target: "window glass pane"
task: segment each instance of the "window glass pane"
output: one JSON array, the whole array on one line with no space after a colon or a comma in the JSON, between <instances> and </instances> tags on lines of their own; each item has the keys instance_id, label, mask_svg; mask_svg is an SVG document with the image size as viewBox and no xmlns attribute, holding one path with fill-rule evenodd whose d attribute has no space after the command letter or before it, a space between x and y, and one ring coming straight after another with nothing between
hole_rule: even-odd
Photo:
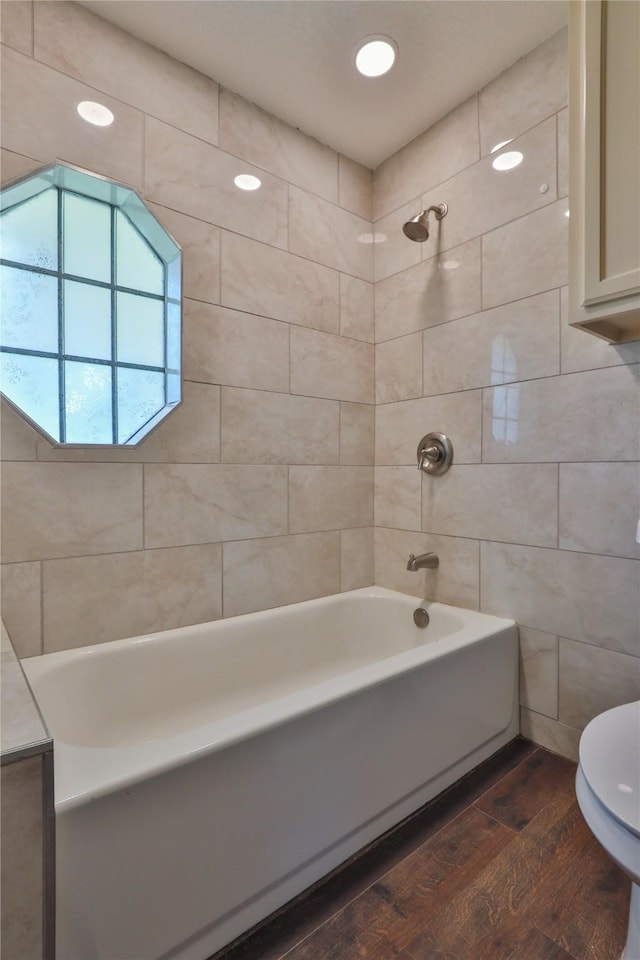
<instances>
[{"instance_id":1,"label":"window glass pane","mask_svg":"<svg viewBox=\"0 0 640 960\"><path fill-rule=\"evenodd\" d=\"M57 192L54 188L50 188L15 207L10 207L2 212L0 220L1 254L3 258L17 262L54 270L58 268Z\"/></svg>"},{"instance_id":2,"label":"window glass pane","mask_svg":"<svg viewBox=\"0 0 640 960\"><path fill-rule=\"evenodd\" d=\"M1 316L0 337L3 346L58 353L58 282L56 278L26 270L0 266L0 312Z\"/></svg>"},{"instance_id":3,"label":"window glass pane","mask_svg":"<svg viewBox=\"0 0 640 960\"><path fill-rule=\"evenodd\" d=\"M111 386L112 374L110 366L67 361L65 365L65 399L66 443L111 444L113 440L112 415L112 391Z\"/></svg>"},{"instance_id":4,"label":"window glass pane","mask_svg":"<svg viewBox=\"0 0 640 960\"><path fill-rule=\"evenodd\" d=\"M163 301L122 293L117 293L117 360L129 363L157 366L164 366L164 305Z\"/></svg>"},{"instance_id":5,"label":"window glass pane","mask_svg":"<svg viewBox=\"0 0 640 960\"><path fill-rule=\"evenodd\" d=\"M158 294L164 296L164 268L162 263L146 241L132 225L126 216L117 210L116 217L116 285Z\"/></svg>"},{"instance_id":6,"label":"window glass pane","mask_svg":"<svg viewBox=\"0 0 640 960\"><path fill-rule=\"evenodd\" d=\"M124 443L165 405L164 380L164 374L155 372L118 367L117 373L118 391L118 443Z\"/></svg>"},{"instance_id":7,"label":"window glass pane","mask_svg":"<svg viewBox=\"0 0 640 960\"><path fill-rule=\"evenodd\" d=\"M64 281L64 301L65 353L95 359L111 359L111 290L73 281Z\"/></svg>"},{"instance_id":8,"label":"window glass pane","mask_svg":"<svg viewBox=\"0 0 640 960\"><path fill-rule=\"evenodd\" d=\"M63 196L63 216L64 272L91 279L107 282L111 282L111 237L110 233L111 209L109 205L65 192Z\"/></svg>"},{"instance_id":9,"label":"window glass pane","mask_svg":"<svg viewBox=\"0 0 640 960\"><path fill-rule=\"evenodd\" d=\"M60 440L59 426L58 377L58 361L53 359L12 354L0 353L0 383L2 392L28 416L57 441Z\"/></svg>"}]
</instances>

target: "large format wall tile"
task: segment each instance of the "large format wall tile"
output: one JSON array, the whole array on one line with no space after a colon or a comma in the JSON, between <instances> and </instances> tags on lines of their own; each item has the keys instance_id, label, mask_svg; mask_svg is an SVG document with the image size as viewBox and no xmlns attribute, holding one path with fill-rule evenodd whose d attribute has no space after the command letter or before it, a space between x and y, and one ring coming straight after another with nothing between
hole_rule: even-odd
<instances>
[{"instance_id":1,"label":"large format wall tile","mask_svg":"<svg viewBox=\"0 0 640 960\"><path fill-rule=\"evenodd\" d=\"M249 465L151 464L145 466L145 547L170 546L279 535L287 532L287 469L279 466L261 466L259 470Z\"/></svg>"},{"instance_id":2,"label":"large format wall tile","mask_svg":"<svg viewBox=\"0 0 640 960\"><path fill-rule=\"evenodd\" d=\"M2 474L2 510L3 562L73 556L139 549L142 545L142 468L135 464L104 464L22 463L4 463Z\"/></svg>"},{"instance_id":3,"label":"large format wall tile","mask_svg":"<svg viewBox=\"0 0 640 960\"><path fill-rule=\"evenodd\" d=\"M637 368L630 366L605 369L537 380L484 390L483 460L497 462L640 460L640 439L638 435L638 389Z\"/></svg>"},{"instance_id":4,"label":"large format wall tile","mask_svg":"<svg viewBox=\"0 0 640 960\"><path fill-rule=\"evenodd\" d=\"M1 575L0 593L2 601L2 619L10 636L17 655L21 658L39 655L42 651L41 606L41 565L39 561L15 564L3 564L0 569Z\"/></svg>"},{"instance_id":5,"label":"large format wall tile","mask_svg":"<svg viewBox=\"0 0 640 960\"><path fill-rule=\"evenodd\" d=\"M374 218L378 219L404 203L408 197L416 197L474 163L479 158L477 97L473 96L448 114L448 115L380 165L374 174Z\"/></svg>"},{"instance_id":6,"label":"large format wall tile","mask_svg":"<svg viewBox=\"0 0 640 960\"><path fill-rule=\"evenodd\" d=\"M115 113L113 126L101 128L88 124L79 117L76 108L79 101L95 99L95 90L42 64L5 47L2 54L2 72L3 100L1 137L4 148L39 161L43 164L59 159L139 188L142 184L143 114L107 96L101 95L101 102Z\"/></svg>"},{"instance_id":7,"label":"large format wall tile","mask_svg":"<svg viewBox=\"0 0 640 960\"><path fill-rule=\"evenodd\" d=\"M374 348L372 344L294 326L291 330L291 392L295 394L364 403L372 403L374 398Z\"/></svg>"},{"instance_id":8,"label":"large format wall tile","mask_svg":"<svg viewBox=\"0 0 640 960\"><path fill-rule=\"evenodd\" d=\"M547 41L519 60L485 87L479 94L480 135L482 155L488 154L497 143L513 138L540 121L562 109L567 104L568 88L567 57L567 29L562 29Z\"/></svg>"},{"instance_id":9,"label":"large format wall tile","mask_svg":"<svg viewBox=\"0 0 640 960\"><path fill-rule=\"evenodd\" d=\"M559 659L559 720L580 730L595 716L614 707L640 698L640 658L627 655L561 637Z\"/></svg>"},{"instance_id":10,"label":"large format wall tile","mask_svg":"<svg viewBox=\"0 0 640 960\"><path fill-rule=\"evenodd\" d=\"M640 558L640 546L635 539L636 526L640 510L640 463L577 463L560 465L559 507L559 544L561 548L622 557Z\"/></svg>"},{"instance_id":11,"label":"large format wall tile","mask_svg":"<svg viewBox=\"0 0 640 960\"><path fill-rule=\"evenodd\" d=\"M0 428L1 432L0 453L2 460L32 460L36 458L36 451L39 434L3 397L0 401Z\"/></svg>"},{"instance_id":12,"label":"large format wall tile","mask_svg":"<svg viewBox=\"0 0 640 960\"><path fill-rule=\"evenodd\" d=\"M289 528L291 533L298 533L369 526L373 525L373 468L366 466L289 466Z\"/></svg>"},{"instance_id":13,"label":"large format wall tile","mask_svg":"<svg viewBox=\"0 0 640 960\"><path fill-rule=\"evenodd\" d=\"M371 405L340 402L340 464L373 466L375 450L375 407Z\"/></svg>"},{"instance_id":14,"label":"large format wall tile","mask_svg":"<svg viewBox=\"0 0 640 960\"><path fill-rule=\"evenodd\" d=\"M34 170L41 166L40 162L3 148L0 151L0 173L3 184L31 173Z\"/></svg>"},{"instance_id":15,"label":"large format wall tile","mask_svg":"<svg viewBox=\"0 0 640 960\"><path fill-rule=\"evenodd\" d=\"M340 592L340 532L332 531L266 539L226 543L223 556L224 616L228 617L333 594Z\"/></svg>"},{"instance_id":16,"label":"large format wall tile","mask_svg":"<svg viewBox=\"0 0 640 960\"><path fill-rule=\"evenodd\" d=\"M640 655L640 643L637 604L640 569L637 561L526 546L491 543L483 543L481 554L481 607L484 612L511 617L526 626L549 633L580 640L636 656Z\"/></svg>"},{"instance_id":17,"label":"large format wall tile","mask_svg":"<svg viewBox=\"0 0 640 960\"><path fill-rule=\"evenodd\" d=\"M357 238L370 234L371 226L370 222L291 185L289 189L289 250L293 253L364 280L372 280L372 244L363 242Z\"/></svg>"},{"instance_id":18,"label":"large format wall tile","mask_svg":"<svg viewBox=\"0 0 640 960\"><path fill-rule=\"evenodd\" d=\"M422 334L418 333L380 343L376 347L375 359L376 365L376 403L384 403L421 397L423 393L422 360Z\"/></svg>"},{"instance_id":19,"label":"large format wall tile","mask_svg":"<svg viewBox=\"0 0 640 960\"><path fill-rule=\"evenodd\" d=\"M326 267L265 244L225 231L222 236L221 274L222 280L221 303L228 307L330 332L339 333L339 274Z\"/></svg>"},{"instance_id":20,"label":"large format wall tile","mask_svg":"<svg viewBox=\"0 0 640 960\"><path fill-rule=\"evenodd\" d=\"M333 401L239 389L223 388L221 429L223 461L230 463L298 463L324 464L339 463L339 429L340 403Z\"/></svg>"},{"instance_id":21,"label":"large format wall tile","mask_svg":"<svg viewBox=\"0 0 640 960\"><path fill-rule=\"evenodd\" d=\"M558 718L558 637L543 632L520 626L519 631L520 663L520 702L524 707L554 719Z\"/></svg>"},{"instance_id":22,"label":"large format wall tile","mask_svg":"<svg viewBox=\"0 0 640 960\"><path fill-rule=\"evenodd\" d=\"M220 232L218 228L204 221L155 204L147 204L162 225L175 239L182 248L183 282L182 296L215 304L220 303Z\"/></svg>"},{"instance_id":23,"label":"large format wall tile","mask_svg":"<svg viewBox=\"0 0 640 960\"><path fill-rule=\"evenodd\" d=\"M221 547L219 543L194 546L44 562L43 568L44 594L44 652L78 647L216 619L221 616Z\"/></svg>"},{"instance_id":24,"label":"large format wall tile","mask_svg":"<svg viewBox=\"0 0 640 960\"><path fill-rule=\"evenodd\" d=\"M14 1L3 5L0 23L0 34L1 42L31 57L33 44L33 3L29 0L12 0Z\"/></svg>"},{"instance_id":25,"label":"large format wall tile","mask_svg":"<svg viewBox=\"0 0 640 960\"><path fill-rule=\"evenodd\" d=\"M557 290L545 293L430 328L423 333L424 364L424 395L432 395L559 374L559 306Z\"/></svg>"},{"instance_id":26,"label":"large format wall tile","mask_svg":"<svg viewBox=\"0 0 640 960\"><path fill-rule=\"evenodd\" d=\"M580 734L579 730L523 707L520 712L521 720L521 732L522 736L552 751L577 762Z\"/></svg>"},{"instance_id":27,"label":"large format wall tile","mask_svg":"<svg viewBox=\"0 0 640 960\"><path fill-rule=\"evenodd\" d=\"M374 495L375 525L381 527L418 531L422 530L421 523L421 480L418 470L409 466L377 466L375 470Z\"/></svg>"},{"instance_id":28,"label":"large format wall tile","mask_svg":"<svg viewBox=\"0 0 640 960\"><path fill-rule=\"evenodd\" d=\"M218 85L207 77L74 3L55 2L34 3L34 54L36 59L97 89L211 143L218 143Z\"/></svg>"},{"instance_id":29,"label":"large format wall tile","mask_svg":"<svg viewBox=\"0 0 640 960\"><path fill-rule=\"evenodd\" d=\"M367 220L371 220L373 216L372 204L373 200L373 174L370 169L342 155L338 155L338 202L340 206Z\"/></svg>"},{"instance_id":30,"label":"large format wall tile","mask_svg":"<svg viewBox=\"0 0 640 960\"><path fill-rule=\"evenodd\" d=\"M284 248L287 242L287 186L283 181L236 158L213 146L148 116L145 125L145 189L149 198L157 203L256 239ZM239 190L234 184L234 177L239 173L257 174L263 183L259 190L252 191Z\"/></svg>"},{"instance_id":31,"label":"large format wall tile","mask_svg":"<svg viewBox=\"0 0 640 960\"><path fill-rule=\"evenodd\" d=\"M347 591L370 586L374 583L373 563L374 559L374 532L373 527L341 530L341 591Z\"/></svg>"},{"instance_id":32,"label":"large format wall tile","mask_svg":"<svg viewBox=\"0 0 640 960\"><path fill-rule=\"evenodd\" d=\"M484 308L519 299L566 284L568 271L568 220L566 216L567 200L562 200L529 214L486 235L482 238L483 304Z\"/></svg>"},{"instance_id":33,"label":"large format wall tile","mask_svg":"<svg viewBox=\"0 0 640 960\"><path fill-rule=\"evenodd\" d=\"M335 203L338 199L338 156L334 151L236 94L222 88L220 92L220 146L226 151L265 169L289 182Z\"/></svg>"},{"instance_id":34,"label":"large format wall tile","mask_svg":"<svg viewBox=\"0 0 640 960\"><path fill-rule=\"evenodd\" d=\"M506 542L555 547L557 543L558 469L556 464L521 465L517 464L498 464L461 465L455 463L446 475L434 478L422 475L422 529L428 532Z\"/></svg>"},{"instance_id":35,"label":"large format wall tile","mask_svg":"<svg viewBox=\"0 0 640 960\"><path fill-rule=\"evenodd\" d=\"M3 765L1 774L2 816L0 830L2 838L2 929L0 945L3 957L9 960L34 960L43 956L43 905L45 892L43 884L43 850L45 826L43 820L43 757L38 756Z\"/></svg>"},{"instance_id":36,"label":"large format wall tile","mask_svg":"<svg viewBox=\"0 0 640 960\"><path fill-rule=\"evenodd\" d=\"M235 386L277 391L289 391L289 327L282 322L196 301L183 300L184 346L183 374L191 380Z\"/></svg>"},{"instance_id":37,"label":"large format wall tile","mask_svg":"<svg viewBox=\"0 0 640 960\"><path fill-rule=\"evenodd\" d=\"M471 609L479 609L479 545L478 541L375 527L374 583L379 585L418 597ZM431 550L438 555L440 562L437 569L412 572L407 570L407 561L411 553L417 555Z\"/></svg>"},{"instance_id":38,"label":"large format wall tile","mask_svg":"<svg viewBox=\"0 0 640 960\"><path fill-rule=\"evenodd\" d=\"M514 141L508 148L520 151L525 158L519 165L507 171L499 171L493 168L494 157L487 157L423 196L421 207L425 209L443 201L449 203L449 212L438 225L433 218L431 236L438 238L438 249L442 251L461 244L555 201L557 197L556 184L556 119L551 117Z\"/></svg>"},{"instance_id":39,"label":"large format wall tile","mask_svg":"<svg viewBox=\"0 0 640 960\"><path fill-rule=\"evenodd\" d=\"M375 340L374 322L374 284L345 274L340 274L340 332L342 336L371 342Z\"/></svg>"},{"instance_id":40,"label":"large format wall tile","mask_svg":"<svg viewBox=\"0 0 640 960\"><path fill-rule=\"evenodd\" d=\"M479 462L481 458L481 391L468 391L460 393L406 401L378 406L376 410L376 465L412 465L417 469L417 445L424 433L434 431L445 433L453 439L455 463L468 463Z\"/></svg>"},{"instance_id":41,"label":"large format wall tile","mask_svg":"<svg viewBox=\"0 0 640 960\"><path fill-rule=\"evenodd\" d=\"M416 265L405 271L376 284L375 295L375 318L376 342L382 341L421 330L467 315L475 313L481 309L481 279L480 240L474 240L459 248Z\"/></svg>"}]
</instances>

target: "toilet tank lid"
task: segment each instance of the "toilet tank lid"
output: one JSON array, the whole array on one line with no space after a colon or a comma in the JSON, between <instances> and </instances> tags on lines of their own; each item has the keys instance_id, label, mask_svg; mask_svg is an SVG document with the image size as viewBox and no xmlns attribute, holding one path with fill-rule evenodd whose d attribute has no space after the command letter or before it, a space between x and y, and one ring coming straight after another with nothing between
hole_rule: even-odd
<instances>
[{"instance_id":1,"label":"toilet tank lid","mask_svg":"<svg viewBox=\"0 0 640 960\"><path fill-rule=\"evenodd\" d=\"M591 789L609 812L634 834L640 836L640 700L613 708L594 718L583 731L579 747L580 766Z\"/></svg>"}]
</instances>

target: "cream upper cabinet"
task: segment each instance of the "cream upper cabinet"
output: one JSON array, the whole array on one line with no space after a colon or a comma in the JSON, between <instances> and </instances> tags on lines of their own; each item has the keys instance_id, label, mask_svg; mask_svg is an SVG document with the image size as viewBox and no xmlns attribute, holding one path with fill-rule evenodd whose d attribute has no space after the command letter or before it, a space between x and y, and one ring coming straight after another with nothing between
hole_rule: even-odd
<instances>
[{"instance_id":1,"label":"cream upper cabinet","mask_svg":"<svg viewBox=\"0 0 640 960\"><path fill-rule=\"evenodd\" d=\"M569 322L612 342L640 339L640 2L636 0L571 0L570 11L570 251Z\"/></svg>"}]
</instances>

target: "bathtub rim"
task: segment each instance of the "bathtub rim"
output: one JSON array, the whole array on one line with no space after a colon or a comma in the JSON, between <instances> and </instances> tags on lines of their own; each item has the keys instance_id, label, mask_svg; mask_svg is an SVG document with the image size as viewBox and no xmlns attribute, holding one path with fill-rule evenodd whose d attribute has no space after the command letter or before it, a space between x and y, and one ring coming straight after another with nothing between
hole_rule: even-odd
<instances>
[{"instance_id":1,"label":"bathtub rim","mask_svg":"<svg viewBox=\"0 0 640 960\"><path fill-rule=\"evenodd\" d=\"M497 636L512 633L517 642L517 625L515 621L452 605L427 600L380 587L372 586L232 617L42 655L22 660L27 678L37 703L37 684L51 668L69 661L101 652L125 650L131 645L169 639L173 635L195 634L209 628L220 629L232 621L251 621L279 617L298 608L318 609L333 600L351 597L391 598L410 615L415 606L422 606L436 615L439 608L464 616L463 629L454 634L390 656L329 679L305 687L272 700L172 736L125 745L111 746L87 746L71 744L56 737L53 731L57 813L82 805L193 762L340 701L416 670L431 662L447 659L472 644L488 641Z\"/></svg>"}]
</instances>

